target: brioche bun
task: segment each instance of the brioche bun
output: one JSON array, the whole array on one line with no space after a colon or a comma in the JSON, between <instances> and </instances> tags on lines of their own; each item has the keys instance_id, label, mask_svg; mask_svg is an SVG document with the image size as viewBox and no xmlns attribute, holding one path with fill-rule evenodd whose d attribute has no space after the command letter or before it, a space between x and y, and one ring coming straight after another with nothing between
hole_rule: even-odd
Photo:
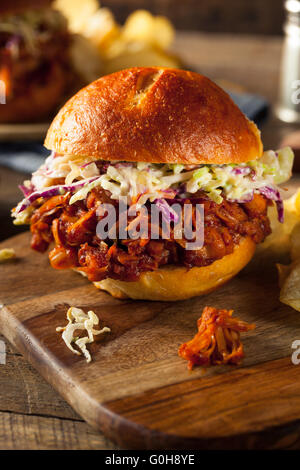
<instances>
[{"instance_id":1,"label":"brioche bun","mask_svg":"<svg viewBox=\"0 0 300 470\"><path fill-rule=\"evenodd\" d=\"M46 78L42 80L38 77L32 80L25 93L21 93L17 95L13 95L11 99L8 99L5 105L0 106L0 123L13 123L32 122L49 117L60 103L64 95L68 78L66 73L63 69L61 65L53 63L50 68Z\"/></svg>"},{"instance_id":2,"label":"brioche bun","mask_svg":"<svg viewBox=\"0 0 300 470\"><path fill-rule=\"evenodd\" d=\"M16 14L26 10L37 9L48 7L53 3L53 0L12 0L14 1L8 0L2 0L0 4L0 14L1 16L9 14Z\"/></svg>"},{"instance_id":3,"label":"brioche bun","mask_svg":"<svg viewBox=\"0 0 300 470\"><path fill-rule=\"evenodd\" d=\"M129 298L146 300L167 301L172 301L181 300L209 293L228 281L238 273L251 259L255 251L256 246L250 237L246 237L241 240L240 244L235 246L233 253L229 254L207 266L203 267L195 267L188 269L184 267L168 266L152 271L142 273L138 281L134 282L128 282L111 279L109 278L99 282L94 282L95 287L108 292L114 297L121 299Z\"/></svg>"},{"instance_id":4,"label":"brioche bun","mask_svg":"<svg viewBox=\"0 0 300 470\"><path fill-rule=\"evenodd\" d=\"M259 158L263 150L259 132L254 123L249 121L223 90L204 76L191 72L175 69L152 67L123 70L99 79L81 90L65 104L52 123L46 136L45 145L48 149L65 155L89 156L96 160L165 163L199 164L203 163L214 164L240 163ZM126 298L163 301L175 301L209 293L235 276L252 258L256 245L250 237L243 237L233 252L207 266L188 269L182 266L169 265L156 270L142 273L138 281L130 282L115 280L110 278L94 283L97 288L107 291L113 296L121 299Z\"/></svg>"},{"instance_id":5,"label":"brioche bun","mask_svg":"<svg viewBox=\"0 0 300 470\"><path fill-rule=\"evenodd\" d=\"M48 149L63 154L92 156L95 160L99 159L112 161L119 160L137 162L197 164L202 163L215 164L240 163L259 158L263 150L259 131L254 123L248 120L231 99L227 93L207 78L197 73L175 69L152 67L127 69L101 78L81 90L65 104L52 123L46 136L45 145Z\"/></svg>"}]
</instances>

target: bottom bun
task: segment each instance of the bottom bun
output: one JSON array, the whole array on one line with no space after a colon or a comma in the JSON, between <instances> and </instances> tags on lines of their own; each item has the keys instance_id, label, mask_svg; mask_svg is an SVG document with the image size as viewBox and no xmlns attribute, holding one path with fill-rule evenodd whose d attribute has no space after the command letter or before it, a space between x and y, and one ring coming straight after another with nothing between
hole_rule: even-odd
<instances>
[{"instance_id":1,"label":"bottom bun","mask_svg":"<svg viewBox=\"0 0 300 470\"><path fill-rule=\"evenodd\" d=\"M150 271L142 273L138 281L132 282L128 282L116 280L110 278L94 283L97 288L107 291L114 297L121 299L129 298L136 299L162 301L172 301L181 300L209 293L228 281L238 273L251 259L255 251L256 244L248 237L242 239L239 245L235 246L233 253L229 254L207 266L188 269L184 267L172 266L167 266L154 271Z\"/></svg>"}]
</instances>

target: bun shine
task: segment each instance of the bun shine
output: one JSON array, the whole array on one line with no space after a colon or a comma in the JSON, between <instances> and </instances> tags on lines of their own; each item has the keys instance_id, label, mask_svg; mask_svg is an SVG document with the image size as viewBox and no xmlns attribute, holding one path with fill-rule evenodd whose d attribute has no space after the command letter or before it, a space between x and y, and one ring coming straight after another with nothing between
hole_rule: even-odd
<instances>
[{"instance_id":1,"label":"bun shine","mask_svg":"<svg viewBox=\"0 0 300 470\"><path fill-rule=\"evenodd\" d=\"M135 162L198 164L203 163L220 164L245 162L261 157L263 149L259 131L254 123L248 120L231 99L228 94L206 77L196 73L176 69L154 68L134 68L118 72L101 78L81 90L65 104L51 124L45 142L46 147L61 154L67 154L89 156L99 159L112 161L119 160Z\"/></svg>"}]
</instances>

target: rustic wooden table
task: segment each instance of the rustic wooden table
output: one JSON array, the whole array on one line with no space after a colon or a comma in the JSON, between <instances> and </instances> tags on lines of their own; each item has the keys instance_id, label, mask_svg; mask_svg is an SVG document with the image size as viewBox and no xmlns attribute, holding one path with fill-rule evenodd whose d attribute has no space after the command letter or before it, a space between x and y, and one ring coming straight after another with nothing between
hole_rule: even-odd
<instances>
[{"instance_id":1,"label":"rustic wooden table","mask_svg":"<svg viewBox=\"0 0 300 470\"><path fill-rule=\"evenodd\" d=\"M6 364L0 365L0 449L116 449L116 447L103 436L89 427L72 409L6 341L0 334L0 340L6 343ZM263 95L274 105L276 101L282 39L278 38L223 35L204 35L197 33L179 33L175 45L176 52L182 56L188 66L214 79L221 79L237 83L249 91ZM25 175L0 167L0 241L20 231L12 225L9 216L10 208L14 206L20 197L17 185L21 183ZM297 128L294 126L281 123L271 114L262 128L262 137L266 148L276 148L285 135Z\"/></svg>"}]
</instances>

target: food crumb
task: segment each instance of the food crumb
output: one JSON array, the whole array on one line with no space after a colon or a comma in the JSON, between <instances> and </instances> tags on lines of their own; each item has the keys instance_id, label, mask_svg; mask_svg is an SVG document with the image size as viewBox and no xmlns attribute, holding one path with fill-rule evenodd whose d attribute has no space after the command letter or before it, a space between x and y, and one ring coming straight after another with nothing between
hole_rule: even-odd
<instances>
[{"instance_id":1,"label":"food crumb","mask_svg":"<svg viewBox=\"0 0 300 470\"><path fill-rule=\"evenodd\" d=\"M94 342L94 336L112 331L108 327L104 327L100 330L95 330L94 327L99 324L99 318L93 311L89 311L86 313L81 309L74 307L70 307L67 312L68 324L64 327L57 327L55 331L59 332L63 331L62 337L66 345L74 354L79 355L83 354L85 356L87 364L92 361L91 355L86 346L88 344ZM75 332L79 330L86 330L88 336L82 337L74 336ZM73 343L77 346L79 350L73 348L72 343Z\"/></svg>"},{"instance_id":2,"label":"food crumb","mask_svg":"<svg viewBox=\"0 0 300 470\"><path fill-rule=\"evenodd\" d=\"M14 249L10 248L5 248L0 250L0 263L3 263L16 257L16 254Z\"/></svg>"}]
</instances>

